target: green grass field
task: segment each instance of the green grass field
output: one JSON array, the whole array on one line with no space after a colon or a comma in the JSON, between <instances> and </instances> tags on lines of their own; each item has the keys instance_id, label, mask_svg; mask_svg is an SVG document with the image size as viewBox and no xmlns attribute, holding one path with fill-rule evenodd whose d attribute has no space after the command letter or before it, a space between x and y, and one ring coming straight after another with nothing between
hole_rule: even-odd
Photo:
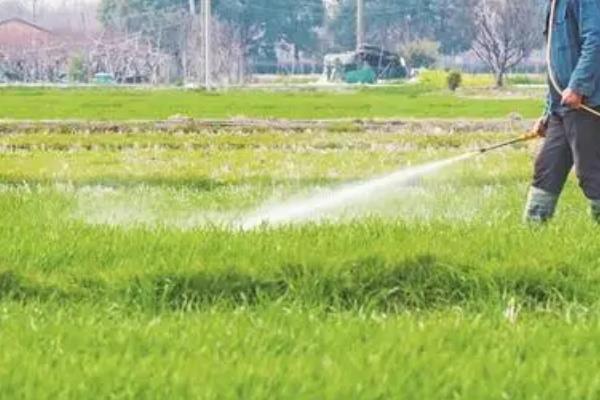
<instances>
[{"instance_id":1,"label":"green grass field","mask_svg":"<svg viewBox=\"0 0 600 400\"><path fill-rule=\"evenodd\" d=\"M453 94L430 85L406 85L395 88L348 89L339 92L330 90L316 91L280 91L237 90L213 92L173 90L113 89L53 89L31 88L0 88L0 119L73 119L96 120L165 119L175 115L183 115L196 118L282 118L305 119L357 118L503 118L515 112L527 118L533 118L539 116L543 107L543 90L532 98L530 89L507 96L489 90L469 96L464 93Z\"/></svg>"},{"instance_id":2,"label":"green grass field","mask_svg":"<svg viewBox=\"0 0 600 400\"><path fill-rule=\"evenodd\" d=\"M308 131L299 133L261 131L182 134L17 134L0 136L0 390L0 398L40 398L361 399L595 399L599 397L600 271L598 228L586 218L585 202L573 181L569 183L555 222L541 229L522 225L521 213L535 148L522 146L479 157L332 213L325 220L245 231L228 224L253 212L257 207L376 176L400 168L458 154L515 135L509 132L458 134L422 132L373 133Z\"/></svg>"}]
</instances>

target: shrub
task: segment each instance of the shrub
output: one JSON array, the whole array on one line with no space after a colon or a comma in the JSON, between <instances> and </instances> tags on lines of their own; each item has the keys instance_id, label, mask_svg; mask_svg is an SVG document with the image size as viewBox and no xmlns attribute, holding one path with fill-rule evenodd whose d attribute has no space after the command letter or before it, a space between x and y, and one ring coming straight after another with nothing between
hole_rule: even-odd
<instances>
[{"instance_id":1,"label":"shrub","mask_svg":"<svg viewBox=\"0 0 600 400\"><path fill-rule=\"evenodd\" d=\"M439 51L440 43L429 40L419 40L408 43L404 46L401 51L406 61L411 68L429 68L435 65L438 61L440 56Z\"/></svg>"},{"instance_id":2,"label":"shrub","mask_svg":"<svg viewBox=\"0 0 600 400\"><path fill-rule=\"evenodd\" d=\"M85 82L87 79L87 69L84 60L82 56L74 56L70 61L68 76L70 81L75 82Z\"/></svg>"},{"instance_id":3,"label":"shrub","mask_svg":"<svg viewBox=\"0 0 600 400\"><path fill-rule=\"evenodd\" d=\"M448 87L451 91L455 91L461 86L462 82L462 75L460 71L453 70L448 73L447 78L447 85Z\"/></svg>"},{"instance_id":4,"label":"shrub","mask_svg":"<svg viewBox=\"0 0 600 400\"><path fill-rule=\"evenodd\" d=\"M419 80L425 85L431 88L438 89L443 89L448 87L447 77L448 79L448 71L440 70L424 70L419 73ZM495 78L490 74L477 74L461 73L461 82L460 87L469 88L489 88L494 86Z\"/></svg>"}]
</instances>

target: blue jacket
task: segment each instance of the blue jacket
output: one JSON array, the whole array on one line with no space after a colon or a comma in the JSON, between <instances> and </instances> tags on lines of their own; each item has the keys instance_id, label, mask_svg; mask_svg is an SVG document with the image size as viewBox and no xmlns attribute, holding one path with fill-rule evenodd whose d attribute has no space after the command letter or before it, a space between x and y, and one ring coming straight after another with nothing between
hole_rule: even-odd
<instances>
[{"instance_id":1,"label":"blue jacket","mask_svg":"<svg viewBox=\"0 0 600 400\"><path fill-rule=\"evenodd\" d=\"M593 107L600 107L600 0L557 0L555 20L553 22L553 39L551 45L552 58L551 63L557 81L562 89L570 88L576 92L584 96L586 104ZM565 107L561 106L561 95L551 87L548 102L547 112L565 111ZM550 5L547 9L547 20L549 21Z\"/></svg>"}]
</instances>

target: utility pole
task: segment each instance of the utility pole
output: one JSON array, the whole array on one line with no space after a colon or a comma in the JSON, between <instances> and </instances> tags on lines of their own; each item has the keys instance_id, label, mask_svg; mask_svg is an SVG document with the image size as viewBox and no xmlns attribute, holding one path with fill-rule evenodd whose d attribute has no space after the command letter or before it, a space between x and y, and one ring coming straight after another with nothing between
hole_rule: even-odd
<instances>
[{"instance_id":1,"label":"utility pole","mask_svg":"<svg viewBox=\"0 0 600 400\"><path fill-rule=\"evenodd\" d=\"M365 30L364 7L364 0L357 0L357 21L356 44L357 50L364 45L365 35Z\"/></svg>"},{"instance_id":2,"label":"utility pole","mask_svg":"<svg viewBox=\"0 0 600 400\"><path fill-rule=\"evenodd\" d=\"M204 5L203 9L204 13L204 49L205 83L205 88L210 89L211 59L211 0L204 0Z\"/></svg>"}]
</instances>

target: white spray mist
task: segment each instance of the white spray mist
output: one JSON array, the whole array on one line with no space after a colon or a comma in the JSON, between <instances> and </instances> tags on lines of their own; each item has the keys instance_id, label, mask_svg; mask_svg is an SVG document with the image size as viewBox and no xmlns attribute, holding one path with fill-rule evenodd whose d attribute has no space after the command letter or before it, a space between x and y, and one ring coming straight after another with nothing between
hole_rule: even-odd
<instances>
[{"instance_id":1,"label":"white spray mist","mask_svg":"<svg viewBox=\"0 0 600 400\"><path fill-rule=\"evenodd\" d=\"M404 169L367 181L345 186L331 192L317 195L303 199L263 208L243 220L241 224L242 229L249 230L264 224L271 225L278 225L290 223L297 223L314 219L326 213L338 210L342 207L366 201L376 195L380 195L384 191L396 188L413 180L436 172L453 164L474 157L477 153L469 153L460 156Z\"/></svg>"}]
</instances>

